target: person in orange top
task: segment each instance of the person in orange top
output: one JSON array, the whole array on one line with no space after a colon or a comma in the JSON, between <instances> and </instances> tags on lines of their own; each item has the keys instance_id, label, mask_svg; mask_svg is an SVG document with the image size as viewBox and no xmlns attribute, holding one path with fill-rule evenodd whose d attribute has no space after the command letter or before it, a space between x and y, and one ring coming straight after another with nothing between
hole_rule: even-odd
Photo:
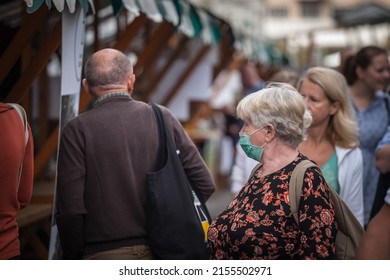
<instances>
[{"instance_id":1,"label":"person in orange top","mask_svg":"<svg viewBox=\"0 0 390 280\"><path fill-rule=\"evenodd\" d=\"M29 203L32 197L33 181L33 139L31 129L27 123L29 135L27 145L24 140L26 140L23 122L17 111L10 105L0 102L0 195L0 259L21 259L20 252L19 230L16 219L17 213ZM21 176L18 176L21 168Z\"/></svg>"}]
</instances>

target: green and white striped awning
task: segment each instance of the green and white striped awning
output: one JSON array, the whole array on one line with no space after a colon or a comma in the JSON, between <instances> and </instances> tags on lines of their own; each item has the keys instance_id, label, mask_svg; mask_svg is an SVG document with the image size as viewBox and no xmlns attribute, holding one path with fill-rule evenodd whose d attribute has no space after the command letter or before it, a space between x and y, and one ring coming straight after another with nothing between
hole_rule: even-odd
<instances>
[{"instance_id":1,"label":"green and white striped awning","mask_svg":"<svg viewBox=\"0 0 390 280\"><path fill-rule=\"evenodd\" d=\"M181 0L111 0L114 15L117 17L124 8L132 15L136 17L143 13L154 22L160 22L165 20L173 24L181 32L190 37L200 37L205 44L219 44L221 37L220 25L221 19L204 9L196 7L188 2ZM280 52L269 43L264 43L254 38L250 38L237 32L229 25L232 31L234 38L234 48L239 51L249 58L268 64L284 64ZM76 9L76 5L80 5L85 13L95 13L94 0L24 0L27 5L27 12L32 13L40 8L44 3L50 10L53 6L60 12L67 8L70 13L74 13Z\"/></svg>"},{"instance_id":2,"label":"green and white striped awning","mask_svg":"<svg viewBox=\"0 0 390 280\"><path fill-rule=\"evenodd\" d=\"M116 16L125 8L132 15L137 16L142 12L149 18L155 22L160 22L165 20L171 23L179 29L183 33L190 37L200 37L206 44L215 44L219 43L221 36L218 24L218 19L210 13L203 9L198 8L187 2L179 0L111 0L113 11ZM71 14L76 10L76 5L80 4L85 13L95 13L94 0L24 0L27 5L27 13L34 13L41 5L46 4L50 10L53 6L60 12L67 8Z\"/></svg>"}]
</instances>

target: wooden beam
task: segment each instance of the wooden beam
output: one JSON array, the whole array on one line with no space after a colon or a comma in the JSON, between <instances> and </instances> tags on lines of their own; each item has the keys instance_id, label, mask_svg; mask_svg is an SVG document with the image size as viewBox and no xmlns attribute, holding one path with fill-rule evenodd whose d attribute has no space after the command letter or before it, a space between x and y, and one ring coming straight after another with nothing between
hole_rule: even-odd
<instances>
[{"instance_id":1,"label":"wooden beam","mask_svg":"<svg viewBox=\"0 0 390 280\"><path fill-rule=\"evenodd\" d=\"M21 26L7 48L1 56L0 61L0 84L4 80L10 71L21 54L26 45L30 42L36 31L40 28L47 17L48 11L47 7L43 4L39 10L25 17L25 21Z\"/></svg>"},{"instance_id":2,"label":"wooden beam","mask_svg":"<svg viewBox=\"0 0 390 280\"><path fill-rule=\"evenodd\" d=\"M34 80L40 73L44 69L52 54L57 50L60 45L61 41L61 18L55 26L52 32L48 38L43 42L42 41L42 46L36 54L34 55L32 60L26 70L22 75L9 94L6 99L7 102L14 102L19 103L27 91L31 86Z\"/></svg>"},{"instance_id":3,"label":"wooden beam","mask_svg":"<svg viewBox=\"0 0 390 280\"><path fill-rule=\"evenodd\" d=\"M58 125L45 142L42 149L40 149L38 153L36 155L34 161L34 177L37 177L44 168L52 155L57 148L58 144L58 139L59 127Z\"/></svg>"},{"instance_id":4,"label":"wooden beam","mask_svg":"<svg viewBox=\"0 0 390 280\"><path fill-rule=\"evenodd\" d=\"M223 26L225 27L221 29L226 32L222 32L222 37L220 45L219 44L220 53L219 58L220 56L220 63L214 68L213 75L213 81L216 79L221 71L226 68L233 58L234 49L232 45L231 39L228 35L226 26Z\"/></svg>"},{"instance_id":5,"label":"wooden beam","mask_svg":"<svg viewBox=\"0 0 390 280\"><path fill-rule=\"evenodd\" d=\"M114 48L123 52L126 51L126 50L130 43L137 34L139 31L145 24L148 20L145 14L140 14L136 19L127 26L124 32L114 45L113 49Z\"/></svg>"},{"instance_id":6,"label":"wooden beam","mask_svg":"<svg viewBox=\"0 0 390 280\"><path fill-rule=\"evenodd\" d=\"M37 143L39 148L43 147L43 145L48 136L49 132L49 99L50 101L49 92L49 78L46 71L42 71L41 75L38 77L39 81L39 88L38 92L39 98L39 113L38 136Z\"/></svg>"},{"instance_id":7,"label":"wooden beam","mask_svg":"<svg viewBox=\"0 0 390 280\"><path fill-rule=\"evenodd\" d=\"M96 51L100 48L99 29L100 19L98 15L98 11L100 11L100 2L98 1L94 1L95 9L96 13L92 16L94 17L93 23L94 37L93 47L94 51Z\"/></svg>"},{"instance_id":8,"label":"wooden beam","mask_svg":"<svg viewBox=\"0 0 390 280\"><path fill-rule=\"evenodd\" d=\"M134 68L135 76L139 77L147 67L149 67L152 62L160 53L163 49L164 46L172 35L176 30L174 26L170 23L164 20L159 26L157 30L155 30L151 36L151 38L146 44L146 48L142 51L137 60L137 62Z\"/></svg>"},{"instance_id":9,"label":"wooden beam","mask_svg":"<svg viewBox=\"0 0 390 280\"><path fill-rule=\"evenodd\" d=\"M161 30L165 32L157 33L153 33L154 36L154 40L153 40L147 45L151 47L146 49L146 51L141 54L147 53L145 55L145 60L143 70L138 73L139 77L142 73L142 75L148 71L154 63L155 62L157 62L158 58L165 49L170 37L174 34L176 30L173 26L174 25L169 24L168 26L167 24L166 30Z\"/></svg>"},{"instance_id":10,"label":"wooden beam","mask_svg":"<svg viewBox=\"0 0 390 280\"><path fill-rule=\"evenodd\" d=\"M148 88L146 89L144 94L141 96L141 100L145 102L149 101L150 97L152 93L156 87L160 82L165 75L184 49L188 42L189 42L189 38L185 36L184 36L179 43L176 49L175 49L167 60L167 62L163 68L162 68L154 79L150 81Z\"/></svg>"},{"instance_id":11,"label":"wooden beam","mask_svg":"<svg viewBox=\"0 0 390 280\"><path fill-rule=\"evenodd\" d=\"M167 106L172 99L174 98L178 91L181 87L187 80L190 76L193 71L196 67L202 60L204 57L208 52L211 46L207 45L203 46L193 61L178 79L176 83L168 93L167 95L161 103L161 105Z\"/></svg>"},{"instance_id":12,"label":"wooden beam","mask_svg":"<svg viewBox=\"0 0 390 280\"><path fill-rule=\"evenodd\" d=\"M24 72L28 65L31 60L32 54L31 49L31 45L27 45L24 49L21 55L20 63L21 65L21 72ZM32 104L31 99L31 95L29 94L22 100L21 104L24 108L26 112L26 116L27 116L29 123L31 120Z\"/></svg>"}]
</instances>

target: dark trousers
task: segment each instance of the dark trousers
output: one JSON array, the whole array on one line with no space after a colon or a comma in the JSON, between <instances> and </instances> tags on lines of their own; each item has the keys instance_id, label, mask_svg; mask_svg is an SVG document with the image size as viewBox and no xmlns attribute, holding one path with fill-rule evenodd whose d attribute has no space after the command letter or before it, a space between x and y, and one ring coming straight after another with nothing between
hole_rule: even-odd
<instances>
[{"instance_id":1,"label":"dark trousers","mask_svg":"<svg viewBox=\"0 0 390 280\"><path fill-rule=\"evenodd\" d=\"M110 250L84 256L83 259L88 260L150 260L154 259L152 252L149 246L145 245L136 245L128 247L123 247L116 249Z\"/></svg>"}]
</instances>

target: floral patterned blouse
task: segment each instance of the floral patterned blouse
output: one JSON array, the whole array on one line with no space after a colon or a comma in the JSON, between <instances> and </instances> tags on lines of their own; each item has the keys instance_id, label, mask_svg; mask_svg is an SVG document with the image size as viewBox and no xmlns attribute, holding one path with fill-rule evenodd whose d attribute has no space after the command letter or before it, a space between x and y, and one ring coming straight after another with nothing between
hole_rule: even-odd
<instances>
[{"instance_id":1,"label":"floral patterned blouse","mask_svg":"<svg viewBox=\"0 0 390 280\"><path fill-rule=\"evenodd\" d=\"M299 206L299 213L300 221L299 226L295 221L290 208L289 197L288 193L290 176L295 166L301 161L308 158L300 154L295 160L276 172L260 178L255 174L250 178L236 197L230 204L211 224L208 233L208 242L212 259L335 259L335 239L337 232L337 227L334 217L334 207L330 199L328 188L322 175L318 168L310 168L306 171Z\"/></svg>"}]
</instances>

